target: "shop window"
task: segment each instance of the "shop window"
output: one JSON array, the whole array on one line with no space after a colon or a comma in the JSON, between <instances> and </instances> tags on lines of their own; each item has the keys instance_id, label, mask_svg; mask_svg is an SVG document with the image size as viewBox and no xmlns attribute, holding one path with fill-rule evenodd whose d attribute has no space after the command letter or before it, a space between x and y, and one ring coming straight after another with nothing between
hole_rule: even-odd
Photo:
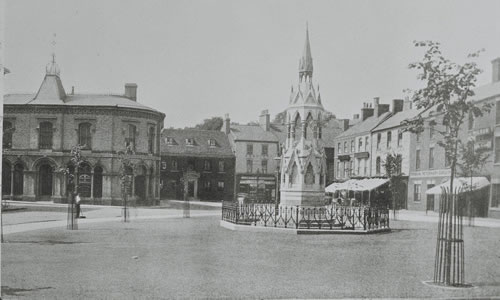
<instances>
[{"instance_id":1,"label":"shop window","mask_svg":"<svg viewBox=\"0 0 500 300\"><path fill-rule=\"evenodd\" d=\"M419 184L414 184L414 202L420 202L421 200L421 185Z\"/></svg>"}]
</instances>

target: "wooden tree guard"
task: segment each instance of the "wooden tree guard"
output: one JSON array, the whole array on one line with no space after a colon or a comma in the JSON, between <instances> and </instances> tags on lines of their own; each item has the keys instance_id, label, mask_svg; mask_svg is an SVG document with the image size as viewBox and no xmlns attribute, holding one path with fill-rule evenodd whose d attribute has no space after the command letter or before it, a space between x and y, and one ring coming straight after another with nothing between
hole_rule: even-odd
<instances>
[{"instance_id":1,"label":"wooden tree guard","mask_svg":"<svg viewBox=\"0 0 500 300\"><path fill-rule=\"evenodd\" d=\"M435 284L457 287L466 287L465 281L464 256L463 223L464 201L459 198L460 189L455 189L455 193L450 193L449 190L442 189L439 208L439 216L437 240L435 257L434 276L433 280Z\"/></svg>"}]
</instances>

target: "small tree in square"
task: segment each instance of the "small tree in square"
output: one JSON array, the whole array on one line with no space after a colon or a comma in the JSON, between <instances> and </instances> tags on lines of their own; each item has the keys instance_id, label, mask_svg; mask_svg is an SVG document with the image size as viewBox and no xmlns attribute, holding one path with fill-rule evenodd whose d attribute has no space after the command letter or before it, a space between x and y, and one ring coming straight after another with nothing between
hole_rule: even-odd
<instances>
[{"instance_id":1,"label":"small tree in square","mask_svg":"<svg viewBox=\"0 0 500 300\"><path fill-rule=\"evenodd\" d=\"M128 223L128 213L129 215L127 204L128 196L131 190L132 179L134 166L131 157L134 153L132 145L127 145L124 151L119 151L118 153L121 164L120 176L121 188L123 200L123 221Z\"/></svg>"},{"instance_id":2,"label":"small tree in square","mask_svg":"<svg viewBox=\"0 0 500 300\"><path fill-rule=\"evenodd\" d=\"M67 228L73 230L78 229L77 225L75 211L76 213L75 204L75 195L78 191L78 172L80 167L86 160L83 156L81 151L84 146L80 145L75 145L77 146L72 147L70 154L71 155L70 162L70 166L60 169L61 172L66 175L68 180L66 189L67 191L68 213Z\"/></svg>"},{"instance_id":3,"label":"small tree in square","mask_svg":"<svg viewBox=\"0 0 500 300\"><path fill-rule=\"evenodd\" d=\"M392 203L393 211L393 216L396 220L396 210L399 205L398 200L402 196L400 192L401 192L401 187L403 183L402 162L402 158L401 154L387 154L384 165L386 173L386 175L389 179L389 188L391 192Z\"/></svg>"},{"instance_id":4,"label":"small tree in square","mask_svg":"<svg viewBox=\"0 0 500 300\"><path fill-rule=\"evenodd\" d=\"M434 282L439 284L459 286L464 284L463 239L463 233L461 229L461 219L462 213L457 205L458 197L454 188L454 181L456 174L458 152L460 144L460 135L463 123L470 117L477 118L490 109L490 104L479 105L470 98L475 95L473 90L476 86L477 76L482 72L473 60L482 52L478 51L468 55L469 62L462 64L453 62L443 56L439 43L431 41L415 41L413 46L426 48L422 60L410 64L409 68L419 71L418 79L424 82L424 87L413 92L412 99L418 109L435 109L437 114L440 118L435 124L440 123L444 129L436 131L442 136L437 143L445 149L445 154L450 163L450 183L449 190L443 191L440 203L440 217L438 225L438 233L434 274ZM423 132L424 118L419 114L415 119L404 121L408 129L413 132ZM457 250L452 252L452 248Z\"/></svg>"}]
</instances>

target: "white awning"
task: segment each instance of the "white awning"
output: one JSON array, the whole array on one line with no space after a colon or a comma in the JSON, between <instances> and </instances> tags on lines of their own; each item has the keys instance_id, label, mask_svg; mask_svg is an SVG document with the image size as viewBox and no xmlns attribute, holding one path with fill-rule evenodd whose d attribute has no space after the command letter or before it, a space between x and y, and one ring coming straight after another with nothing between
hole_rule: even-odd
<instances>
[{"instance_id":1,"label":"white awning","mask_svg":"<svg viewBox=\"0 0 500 300\"><path fill-rule=\"evenodd\" d=\"M388 182L388 179L380 178L371 178L369 179L351 179L341 183L333 183L325 188L325 192L333 193L339 190L360 191L368 191L373 190Z\"/></svg>"},{"instance_id":2,"label":"white awning","mask_svg":"<svg viewBox=\"0 0 500 300\"><path fill-rule=\"evenodd\" d=\"M473 190L477 190L489 186L490 183L487 178L483 177L472 177L472 186L470 177L460 177L454 179L453 185L453 189L455 189L459 192L465 192ZM443 188L448 191L450 187L450 182L449 180L439 185L435 186L430 189L426 191L426 194L432 194L437 195L441 194Z\"/></svg>"}]
</instances>

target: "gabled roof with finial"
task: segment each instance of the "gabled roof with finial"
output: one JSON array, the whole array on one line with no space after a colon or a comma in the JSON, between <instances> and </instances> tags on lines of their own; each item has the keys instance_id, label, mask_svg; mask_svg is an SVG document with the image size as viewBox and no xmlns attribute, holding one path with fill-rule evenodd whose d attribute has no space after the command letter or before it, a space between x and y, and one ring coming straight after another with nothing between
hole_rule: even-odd
<instances>
[{"instance_id":1,"label":"gabled roof with finial","mask_svg":"<svg viewBox=\"0 0 500 300\"><path fill-rule=\"evenodd\" d=\"M55 54L52 54L52 59L46 67L46 74L44 79L37 93L30 103L33 104L60 104L65 102L66 94L64 88L60 79L60 70L55 60Z\"/></svg>"}]
</instances>

